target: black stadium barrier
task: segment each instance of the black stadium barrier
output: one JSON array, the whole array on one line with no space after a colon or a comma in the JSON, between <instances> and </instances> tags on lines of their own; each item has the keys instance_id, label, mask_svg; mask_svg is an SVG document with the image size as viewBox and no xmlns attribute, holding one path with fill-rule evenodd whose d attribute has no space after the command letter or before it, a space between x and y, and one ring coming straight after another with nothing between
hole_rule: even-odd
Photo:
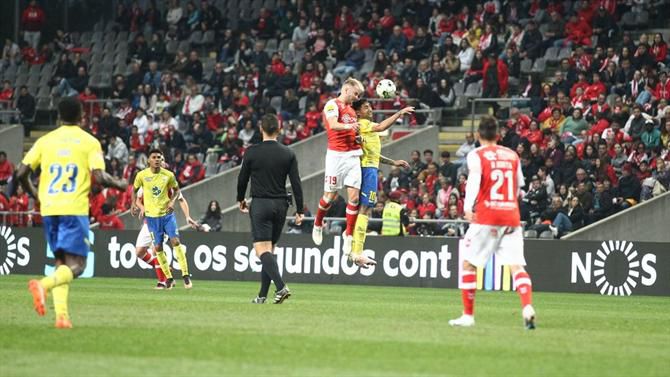
<instances>
[{"instance_id":1,"label":"black stadium barrier","mask_svg":"<svg viewBox=\"0 0 670 377\"><path fill-rule=\"evenodd\" d=\"M432 237L368 237L365 252L379 262L375 268L360 270L349 262L342 252L340 237L325 237L322 247L316 247L308 235L284 235L276 251L280 268L290 282L337 284L367 284L389 286L456 288L458 280L459 252L459 239ZM670 244L620 241L577 241L525 240L525 254L535 291L586 293L597 293L605 295L670 295ZM253 251L249 233L202 233L182 232L182 241L186 246L190 269L195 279L236 281L257 280L261 266ZM134 246L137 231L96 231L90 233L92 248L83 277L154 277L150 267L136 258ZM53 256L47 247L41 228L14 228L2 226L0 230L0 275L17 274L41 275L52 271ZM494 257L484 269L478 271L478 288L488 290L514 290L507 266L497 264ZM171 247L165 247L177 277L180 266L172 259Z\"/></svg>"}]
</instances>

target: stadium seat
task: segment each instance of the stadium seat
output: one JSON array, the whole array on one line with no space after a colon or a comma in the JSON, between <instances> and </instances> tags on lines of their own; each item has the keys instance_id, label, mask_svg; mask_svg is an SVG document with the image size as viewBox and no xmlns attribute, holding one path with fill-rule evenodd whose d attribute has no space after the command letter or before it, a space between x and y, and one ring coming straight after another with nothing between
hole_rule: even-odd
<instances>
[{"instance_id":1,"label":"stadium seat","mask_svg":"<svg viewBox=\"0 0 670 377\"><path fill-rule=\"evenodd\" d=\"M214 175L217 174L218 170L218 161L219 157L218 152L214 151L208 151L208 152L205 159L205 177L209 177Z\"/></svg>"},{"instance_id":2,"label":"stadium seat","mask_svg":"<svg viewBox=\"0 0 670 377\"><path fill-rule=\"evenodd\" d=\"M649 20L649 14L647 11L643 10L641 11L636 13L635 23L639 26L644 26L648 24Z\"/></svg>"},{"instance_id":3,"label":"stadium seat","mask_svg":"<svg viewBox=\"0 0 670 377\"><path fill-rule=\"evenodd\" d=\"M539 236L540 239L554 239L554 237L551 231L543 231Z\"/></svg>"},{"instance_id":4,"label":"stadium seat","mask_svg":"<svg viewBox=\"0 0 670 377\"><path fill-rule=\"evenodd\" d=\"M544 58L546 61L551 63L559 61L558 56L559 51L560 51L558 47L554 47L552 46L547 49L545 53Z\"/></svg>"},{"instance_id":5,"label":"stadium seat","mask_svg":"<svg viewBox=\"0 0 670 377\"><path fill-rule=\"evenodd\" d=\"M567 47L563 47L559 52L557 58L559 61L561 60L570 58L572 51L571 49Z\"/></svg>"},{"instance_id":6,"label":"stadium seat","mask_svg":"<svg viewBox=\"0 0 670 377\"><path fill-rule=\"evenodd\" d=\"M456 96L463 96L463 95L465 91L465 85L463 82L457 81L459 82L454 83L453 88Z\"/></svg>"},{"instance_id":7,"label":"stadium seat","mask_svg":"<svg viewBox=\"0 0 670 377\"><path fill-rule=\"evenodd\" d=\"M301 96L298 102L299 103L300 115L304 115L306 111L307 101L307 97L305 96L302 97Z\"/></svg>"},{"instance_id":8,"label":"stadium seat","mask_svg":"<svg viewBox=\"0 0 670 377\"><path fill-rule=\"evenodd\" d=\"M621 21L623 24L624 28L634 28L636 25L636 17L635 13L631 12L626 12L628 13L624 13L621 19Z\"/></svg>"},{"instance_id":9,"label":"stadium seat","mask_svg":"<svg viewBox=\"0 0 670 377\"><path fill-rule=\"evenodd\" d=\"M179 42L175 40L171 40L166 42L166 53L169 55L174 55L177 53L179 45Z\"/></svg>"},{"instance_id":10,"label":"stadium seat","mask_svg":"<svg viewBox=\"0 0 670 377\"><path fill-rule=\"evenodd\" d=\"M184 40L179 43L178 51L182 51L188 55L189 52L191 48L190 43L188 40Z\"/></svg>"},{"instance_id":11,"label":"stadium seat","mask_svg":"<svg viewBox=\"0 0 670 377\"><path fill-rule=\"evenodd\" d=\"M203 35L203 39L202 44L206 46L210 46L214 44L215 40L215 31L213 30L207 30Z\"/></svg>"},{"instance_id":12,"label":"stadium seat","mask_svg":"<svg viewBox=\"0 0 670 377\"><path fill-rule=\"evenodd\" d=\"M287 50L291 41L290 39L283 39L279 42L278 49L279 51L283 51L282 52Z\"/></svg>"},{"instance_id":13,"label":"stadium seat","mask_svg":"<svg viewBox=\"0 0 670 377\"><path fill-rule=\"evenodd\" d=\"M271 106L279 113L281 110L281 104L283 97L281 96L275 96L271 98L270 102L270 106Z\"/></svg>"},{"instance_id":14,"label":"stadium seat","mask_svg":"<svg viewBox=\"0 0 670 377\"><path fill-rule=\"evenodd\" d=\"M203 35L201 31L197 30L192 32L189 38L190 43L194 45L199 45L202 43Z\"/></svg>"},{"instance_id":15,"label":"stadium seat","mask_svg":"<svg viewBox=\"0 0 670 377\"><path fill-rule=\"evenodd\" d=\"M525 75L527 75L531 73L532 71L532 60L528 59L525 59L521 61L520 66L520 72Z\"/></svg>"},{"instance_id":16,"label":"stadium seat","mask_svg":"<svg viewBox=\"0 0 670 377\"><path fill-rule=\"evenodd\" d=\"M546 69L546 60L543 58L539 58L537 59L536 59L533 65L532 70L533 73L543 73Z\"/></svg>"},{"instance_id":17,"label":"stadium seat","mask_svg":"<svg viewBox=\"0 0 670 377\"><path fill-rule=\"evenodd\" d=\"M524 238L537 238L538 236L537 231L533 230L527 230L525 231L524 232Z\"/></svg>"},{"instance_id":18,"label":"stadium seat","mask_svg":"<svg viewBox=\"0 0 670 377\"><path fill-rule=\"evenodd\" d=\"M465 94L466 97L481 97L482 93L482 81L478 81L480 82L469 84L466 89Z\"/></svg>"},{"instance_id":19,"label":"stadium seat","mask_svg":"<svg viewBox=\"0 0 670 377\"><path fill-rule=\"evenodd\" d=\"M46 111L50 110L50 99L46 97L42 98L37 98L36 109L39 111Z\"/></svg>"}]
</instances>

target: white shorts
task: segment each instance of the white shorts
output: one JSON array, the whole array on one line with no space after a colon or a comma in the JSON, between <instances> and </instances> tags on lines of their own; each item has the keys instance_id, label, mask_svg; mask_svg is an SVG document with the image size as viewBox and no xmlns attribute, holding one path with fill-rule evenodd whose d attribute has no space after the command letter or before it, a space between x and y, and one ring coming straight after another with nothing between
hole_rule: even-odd
<instances>
[{"instance_id":1,"label":"white shorts","mask_svg":"<svg viewBox=\"0 0 670 377\"><path fill-rule=\"evenodd\" d=\"M326 157L325 166L324 192L336 192L344 186L360 189L362 178L360 162L360 156L340 156L327 153Z\"/></svg>"},{"instance_id":2,"label":"white shorts","mask_svg":"<svg viewBox=\"0 0 670 377\"><path fill-rule=\"evenodd\" d=\"M151 248L152 244L152 237L148 229L147 223L143 223L143 224L137 238L135 246L138 248L142 247Z\"/></svg>"},{"instance_id":3,"label":"white shorts","mask_svg":"<svg viewBox=\"0 0 670 377\"><path fill-rule=\"evenodd\" d=\"M478 267L484 268L492 255L495 254L498 262L502 265L516 265L525 266L523 233L521 227L496 226L492 225L475 224L471 224L464 237L462 244L463 259Z\"/></svg>"}]
</instances>

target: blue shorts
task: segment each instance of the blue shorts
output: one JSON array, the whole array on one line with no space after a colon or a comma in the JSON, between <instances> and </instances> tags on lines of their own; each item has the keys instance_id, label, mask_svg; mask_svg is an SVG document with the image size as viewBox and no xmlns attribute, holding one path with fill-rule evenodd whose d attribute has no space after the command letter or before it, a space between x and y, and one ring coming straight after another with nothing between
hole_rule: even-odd
<instances>
[{"instance_id":1,"label":"blue shorts","mask_svg":"<svg viewBox=\"0 0 670 377\"><path fill-rule=\"evenodd\" d=\"M46 239L51 250L55 253L59 251L86 257L90 249L90 243L88 239L89 233L89 220L88 216L81 216L66 215L62 216L43 216L43 222L44 230Z\"/></svg>"},{"instance_id":2,"label":"blue shorts","mask_svg":"<svg viewBox=\"0 0 670 377\"><path fill-rule=\"evenodd\" d=\"M378 173L378 168L370 167L362 167L361 171L362 173L362 180L360 194L360 205L371 208L375 205L377 197Z\"/></svg>"},{"instance_id":3,"label":"blue shorts","mask_svg":"<svg viewBox=\"0 0 670 377\"><path fill-rule=\"evenodd\" d=\"M175 238L179 237L178 229L175 215L172 213L161 217L146 217L147 226L155 246L159 246L163 244L164 235L167 234L169 238Z\"/></svg>"}]
</instances>

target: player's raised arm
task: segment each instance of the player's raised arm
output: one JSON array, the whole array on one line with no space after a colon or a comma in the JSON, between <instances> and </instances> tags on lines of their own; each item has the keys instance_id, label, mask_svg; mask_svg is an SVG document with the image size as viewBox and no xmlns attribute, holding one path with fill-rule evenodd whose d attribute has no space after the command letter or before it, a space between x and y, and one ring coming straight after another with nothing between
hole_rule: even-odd
<instances>
[{"instance_id":1,"label":"player's raised arm","mask_svg":"<svg viewBox=\"0 0 670 377\"><path fill-rule=\"evenodd\" d=\"M398 119L407 114L411 114L415 111L414 107L409 106L402 109L386 119L379 123L374 125L372 129L375 132L382 132L391 127Z\"/></svg>"},{"instance_id":2,"label":"player's raised arm","mask_svg":"<svg viewBox=\"0 0 670 377\"><path fill-rule=\"evenodd\" d=\"M385 156L381 155L380 156L380 163L393 166L400 167L408 169L410 166L408 162L404 160L394 160Z\"/></svg>"},{"instance_id":3,"label":"player's raised arm","mask_svg":"<svg viewBox=\"0 0 670 377\"><path fill-rule=\"evenodd\" d=\"M101 169L94 169L92 172L92 176L94 177L96 182L101 184L103 186L116 188L123 191L127 188L128 182L122 179L115 178L108 173Z\"/></svg>"}]
</instances>

